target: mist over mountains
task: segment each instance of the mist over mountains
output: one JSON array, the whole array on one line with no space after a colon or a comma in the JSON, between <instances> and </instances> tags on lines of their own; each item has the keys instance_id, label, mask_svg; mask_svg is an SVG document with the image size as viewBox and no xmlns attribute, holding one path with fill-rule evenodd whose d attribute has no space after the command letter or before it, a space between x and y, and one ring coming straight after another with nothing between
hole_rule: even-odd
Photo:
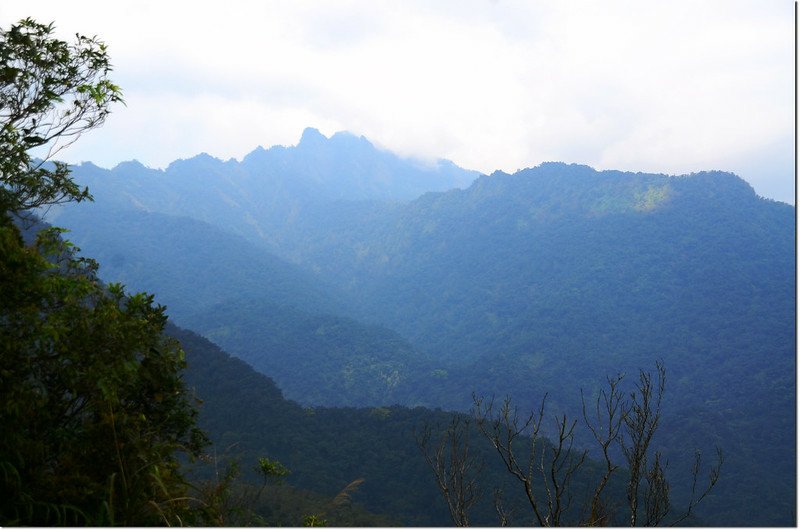
<instances>
[{"instance_id":1,"label":"mist over mountains","mask_svg":"<svg viewBox=\"0 0 800 530\"><path fill-rule=\"evenodd\" d=\"M136 161L124 162L107 171L87 162L76 168L83 182L91 188L97 202L107 207L127 208L192 217L221 227L250 239L273 243L283 225L299 222L321 205L337 201L396 201L413 199L426 192L467 186L478 176L477 172L464 170L445 160L430 163L402 158L374 147L365 138L342 132L326 138L315 129L307 128L298 145L290 147L276 146L266 149L259 147L238 162L234 160L222 161L205 154L173 162L164 170L148 169Z\"/></svg>"},{"instance_id":2,"label":"mist over mountains","mask_svg":"<svg viewBox=\"0 0 800 530\"><path fill-rule=\"evenodd\" d=\"M550 409L580 417L580 391L593 396L610 376L665 362L669 377L660 447L670 459L678 499L688 494L677 485L692 462L694 447L709 455L720 444L728 458L715 494L697 509L700 517L719 525L791 524L795 502L795 302L794 207L761 198L737 175L713 171L681 176L602 171L575 164L547 163L511 174L478 175L443 160L429 166L376 149L367 139L340 132L329 139L307 128L297 146L254 150L241 161L221 161L205 155L175 162L162 172L129 161L107 171L87 162L74 168L74 180L89 187L97 202L55 209L48 220L73 231L69 238L101 263L100 277L154 293L176 323L200 334L272 378L287 397L304 405L378 407L398 404L466 411L473 393L513 397L520 406L534 408L548 392Z\"/></svg>"}]
</instances>

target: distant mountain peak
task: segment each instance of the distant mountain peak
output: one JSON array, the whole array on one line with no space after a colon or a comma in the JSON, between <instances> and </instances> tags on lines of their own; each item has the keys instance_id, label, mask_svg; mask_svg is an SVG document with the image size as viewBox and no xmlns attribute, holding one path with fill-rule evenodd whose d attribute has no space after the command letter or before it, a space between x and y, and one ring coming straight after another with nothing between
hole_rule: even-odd
<instances>
[{"instance_id":1,"label":"distant mountain peak","mask_svg":"<svg viewBox=\"0 0 800 530\"><path fill-rule=\"evenodd\" d=\"M161 169L154 169L146 166L137 160L124 161L118 164L111 170L114 174L122 176L127 178L133 176L140 175L161 173Z\"/></svg>"},{"instance_id":2,"label":"distant mountain peak","mask_svg":"<svg viewBox=\"0 0 800 530\"><path fill-rule=\"evenodd\" d=\"M178 159L169 164L167 171L173 171L178 170L181 168L194 168L192 169L215 167L223 164L223 161L205 152L200 153L187 159Z\"/></svg>"},{"instance_id":3,"label":"distant mountain peak","mask_svg":"<svg viewBox=\"0 0 800 530\"><path fill-rule=\"evenodd\" d=\"M223 161L205 152L200 153L187 159L183 159L182 161L187 162L199 162L203 163L212 162L221 162Z\"/></svg>"},{"instance_id":4,"label":"distant mountain peak","mask_svg":"<svg viewBox=\"0 0 800 530\"><path fill-rule=\"evenodd\" d=\"M298 147L305 146L314 146L322 144L328 140L318 129L312 127L308 127L303 131Z\"/></svg>"},{"instance_id":5,"label":"distant mountain peak","mask_svg":"<svg viewBox=\"0 0 800 530\"><path fill-rule=\"evenodd\" d=\"M114 171L121 170L128 170L147 169L142 163L135 159L132 160L127 161L119 162L113 169Z\"/></svg>"},{"instance_id":6,"label":"distant mountain peak","mask_svg":"<svg viewBox=\"0 0 800 530\"><path fill-rule=\"evenodd\" d=\"M371 150L375 149L373 144L364 136L358 136L348 131L339 131L335 133L329 138L323 135L317 128L309 127L303 130L300 141L297 146L299 148L315 148L327 145L337 148L359 148Z\"/></svg>"},{"instance_id":7,"label":"distant mountain peak","mask_svg":"<svg viewBox=\"0 0 800 530\"><path fill-rule=\"evenodd\" d=\"M331 137L331 141L341 144L359 144L370 148L374 148L373 144L363 135L359 136L347 131L338 131Z\"/></svg>"}]
</instances>

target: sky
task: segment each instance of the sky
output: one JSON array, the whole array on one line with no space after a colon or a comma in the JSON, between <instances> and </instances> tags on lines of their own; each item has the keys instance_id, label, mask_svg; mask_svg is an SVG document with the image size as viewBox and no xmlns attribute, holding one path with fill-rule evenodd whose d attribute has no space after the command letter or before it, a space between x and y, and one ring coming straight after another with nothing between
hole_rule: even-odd
<instances>
[{"instance_id":1,"label":"sky","mask_svg":"<svg viewBox=\"0 0 800 530\"><path fill-rule=\"evenodd\" d=\"M674 174L711 170L732 171L748 181L761 196L794 204L795 190L795 73L794 2L790 0L418 0L251 1L1 0L0 27L6 28L23 17L55 23L58 37L68 40L77 32L105 40L114 68L112 80L122 87L126 105L116 107L102 128L88 133L59 157L70 163L89 161L106 168L133 158L154 169L205 152L220 159L241 158L258 146L296 145L305 127L315 127L328 136L342 129L367 138L378 147L421 160L448 159L469 170L512 172L548 161L588 164L594 168Z\"/></svg>"}]
</instances>

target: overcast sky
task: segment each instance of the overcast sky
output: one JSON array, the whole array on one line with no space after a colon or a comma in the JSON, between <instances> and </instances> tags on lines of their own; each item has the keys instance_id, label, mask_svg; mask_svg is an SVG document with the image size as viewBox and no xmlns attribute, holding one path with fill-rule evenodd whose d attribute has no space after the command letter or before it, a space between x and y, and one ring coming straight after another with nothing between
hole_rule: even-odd
<instances>
[{"instance_id":1,"label":"overcast sky","mask_svg":"<svg viewBox=\"0 0 800 530\"><path fill-rule=\"evenodd\" d=\"M127 107L118 106L103 128L84 137L62 156L68 162L92 161L106 168L132 158L154 168L204 152L222 159L241 158L257 146L295 145L305 127L315 127L328 136L344 129L402 155L426 159L447 158L464 167L489 173L497 168L509 172L546 161L580 162L596 168L679 174L711 169L733 171L749 181L761 196L794 203L794 2L790 0L472 1L375 1L125 1L1 0L0 21L3 28L28 15L41 22L55 22L62 39L78 32L101 37L108 45L114 68L113 81L122 86Z\"/></svg>"}]
</instances>

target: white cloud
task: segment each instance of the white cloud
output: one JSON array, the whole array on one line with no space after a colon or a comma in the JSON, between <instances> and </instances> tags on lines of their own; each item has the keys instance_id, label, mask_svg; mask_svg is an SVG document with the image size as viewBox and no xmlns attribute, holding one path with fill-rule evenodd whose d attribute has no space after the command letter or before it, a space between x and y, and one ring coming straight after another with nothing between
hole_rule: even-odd
<instances>
[{"instance_id":1,"label":"white cloud","mask_svg":"<svg viewBox=\"0 0 800 530\"><path fill-rule=\"evenodd\" d=\"M64 36L76 31L98 34L109 43L117 79L126 91L128 107L114 112L105 128L81 140L67 156L112 164L132 157L154 167L204 151L221 158L241 157L258 145L293 144L305 126L316 126L328 135L343 128L366 136L379 145L407 155L450 158L461 165L489 172L497 168L511 171L547 160L577 161L598 167L675 173L715 168L738 171L760 191L785 201L792 201L793 163L792 149L776 148L793 135L794 4L787 0L559 1L543 2L475 1L353 1L330 3L295 1L236 1L195 3L136 1L66 3L40 0L5 0L0 10L0 25L25 16L56 21ZM760 177L758 159L771 168Z\"/></svg>"}]
</instances>

